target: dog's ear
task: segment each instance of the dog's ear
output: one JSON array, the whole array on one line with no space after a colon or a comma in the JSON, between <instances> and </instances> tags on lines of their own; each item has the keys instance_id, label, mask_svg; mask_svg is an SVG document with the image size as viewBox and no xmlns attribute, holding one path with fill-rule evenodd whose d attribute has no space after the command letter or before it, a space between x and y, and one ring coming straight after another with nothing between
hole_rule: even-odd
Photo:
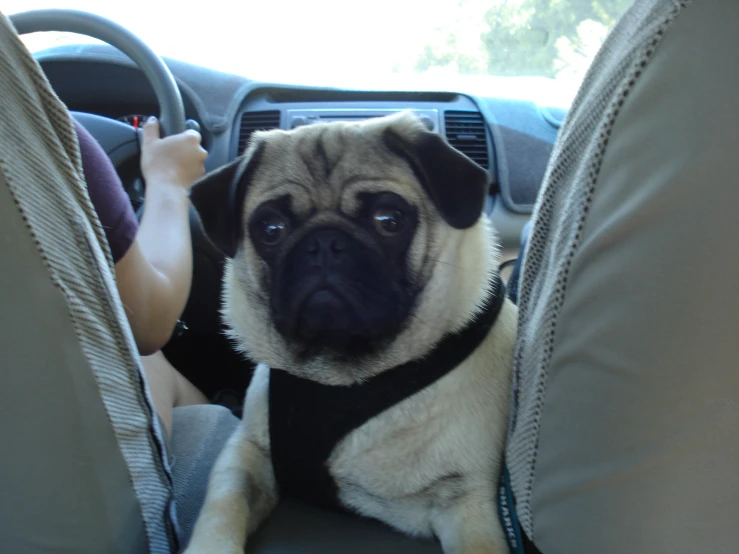
<instances>
[{"instance_id":1,"label":"dog's ear","mask_svg":"<svg viewBox=\"0 0 739 554\"><path fill-rule=\"evenodd\" d=\"M243 237L243 212L246 193L263 153L264 143L260 141L254 143L243 156L205 175L192 186L190 192L190 200L198 213L209 240L227 257L234 258Z\"/></svg>"},{"instance_id":2,"label":"dog's ear","mask_svg":"<svg viewBox=\"0 0 739 554\"><path fill-rule=\"evenodd\" d=\"M404 158L409 163L417 178L427 192L440 214L449 225L458 229L465 229L474 225L482 214L489 183L489 177L487 171L465 155L454 148L440 135L427 130L414 114L409 113L395 119L383 132L385 143L391 151Z\"/></svg>"}]
</instances>

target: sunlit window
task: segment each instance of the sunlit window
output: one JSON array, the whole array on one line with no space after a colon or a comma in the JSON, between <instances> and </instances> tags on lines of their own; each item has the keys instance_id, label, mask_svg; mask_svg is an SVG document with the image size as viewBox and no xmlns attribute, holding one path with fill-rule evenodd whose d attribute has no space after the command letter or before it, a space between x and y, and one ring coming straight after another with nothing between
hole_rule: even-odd
<instances>
[{"instance_id":1,"label":"sunlit window","mask_svg":"<svg viewBox=\"0 0 739 554\"><path fill-rule=\"evenodd\" d=\"M521 95L537 93L532 88L549 84L549 93L571 98L607 34L632 0L380 0L358 3L347 0L273 0L266 2L238 2L215 0L193 4L136 0L109 2L98 0L7 0L2 4L5 13L52 7L86 10L108 17L134 32L162 56L175 58L259 80L297 84L385 89L448 89L485 95L504 94ZM34 52L62 44L93 42L86 38L63 33L45 33L23 37Z\"/></svg>"}]
</instances>

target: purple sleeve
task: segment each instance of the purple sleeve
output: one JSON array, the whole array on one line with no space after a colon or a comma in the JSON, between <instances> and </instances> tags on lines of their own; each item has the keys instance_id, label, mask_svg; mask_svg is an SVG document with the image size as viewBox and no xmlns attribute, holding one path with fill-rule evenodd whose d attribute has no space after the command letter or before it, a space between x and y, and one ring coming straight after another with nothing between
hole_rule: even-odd
<instances>
[{"instance_id":1,"label":"purple sleeve","mask_svg":"<svg viewBox=\"0 0 739 554\"><path fill-rule=\"evenodd\" d=\"M115 170L105 152L100 145L83 126L74 120L75 129L77 133L84 175L87 185L90 198L102 225L111 251L114 263L118 262L126 253L134 241L138 228L138 222L129 199Z\"/></svg>"}]
</instances>

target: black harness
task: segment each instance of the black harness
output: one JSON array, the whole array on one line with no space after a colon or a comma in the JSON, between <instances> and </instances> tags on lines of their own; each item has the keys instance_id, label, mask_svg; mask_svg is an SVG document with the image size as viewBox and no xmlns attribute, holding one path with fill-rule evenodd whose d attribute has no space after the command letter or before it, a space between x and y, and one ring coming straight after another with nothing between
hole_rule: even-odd
<instances>
[{"instance_id":1,"label":"black harness","mask_svg":"<svg viewBox=\"0 0 739 554\"><path fill-rule=\"evenodd\" d=\"M478 348L495 323L505 298L505 287L499 275L495 275L494 287L483 311L459 333L446 335L428 356L401 365L384 372L358 385L346 386L330 386L299 377L277 368L270 371L269 394L269 422L272 464L281 495L292 496L322 508L343 512L347 511L338 503L336 484L329 473L326 463L335 446L350 432L387 409L427 387L459 365Z\"/></svg>"}]
</instances>

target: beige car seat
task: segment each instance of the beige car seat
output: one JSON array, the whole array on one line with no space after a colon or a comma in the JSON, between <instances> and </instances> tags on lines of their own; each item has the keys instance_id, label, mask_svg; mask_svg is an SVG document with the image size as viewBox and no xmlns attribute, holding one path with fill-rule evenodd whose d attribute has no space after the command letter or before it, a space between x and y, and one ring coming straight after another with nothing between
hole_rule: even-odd
<instances>
[{"instance_id":1,"label":"beige car seat","mask_svg":"<svg viewBox=\"0 0 739 554\"><path fill-rule=\"evenodd\" d=\"M639 0L633 3L600 50L562 127L535 210L519 286L520 323L515 365L514 408L506 456L516 513L526 535L543 554L619 553L728 554L739 552L739 57L739 2L722 0Z\"/></svg>"},{"instance_id":2,"label":"beige car seat","mask_svg":"<svg viewBox=\"0 0 739 554\"><path fill-rule=\"evenodd\" d=\"M162 455L163 439L142 375L136 347L117 293L111 259L106 240L85 188L76 137L69 115L4 17L0 17L0 260L0 396L0 461L0 551L15 554L49 551L84 552L171 552L176 546L172 496L172 477L168 462Z\"/></svg>"},{"instance_id":3,"label":"beige car seat","mask_svg":"<svg viewBox=\"0 0 739 554\"><path fill-rule=\"evenodd\" d=\"M69 113L52 91L41 70L18 38L8 19L0 14L0 311L0 552L11 554L51 552L88 553L173 553L188 533L203 497L209 467L237 422L230 412L221 406L197 406L175 409L171 445L166 442L141 371L140 360L115 284L112 258L84 182L76 136Z\"/></svg>"}]
</instances>

